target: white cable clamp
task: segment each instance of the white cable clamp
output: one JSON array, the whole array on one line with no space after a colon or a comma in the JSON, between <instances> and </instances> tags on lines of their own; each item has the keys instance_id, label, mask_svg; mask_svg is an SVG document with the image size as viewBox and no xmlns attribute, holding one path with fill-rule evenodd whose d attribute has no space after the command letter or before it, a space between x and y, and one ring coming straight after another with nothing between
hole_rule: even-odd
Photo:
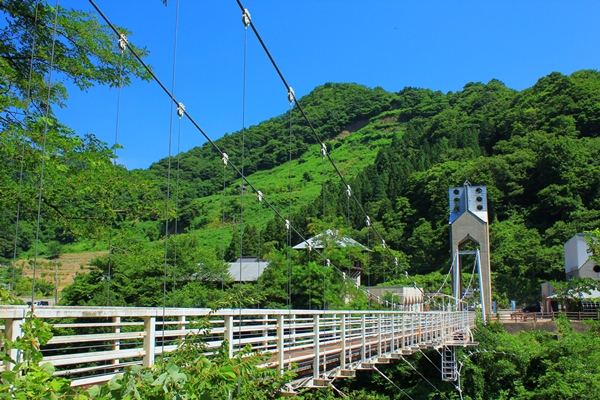
<instances>
[{"instance_id":1,"label":"white cable clamp","mask_svg":"<svg viewBox=\"0 0 600 400\"><path fill-rule=\"evenodd\" d=\"M346 273L344 272L342 273L343 277L344 282L346 279Z\"/></svg>"},{"instance_id":2,"label":"white cable clamp","mask_svg":"<svg viewBox=\"0 0 600 400\"><path fill-rule=\"evenodd\" d=\"M227 166L229 158L227 154L225 153L223 153L222 157L222 161L225 167L226 166Z\"/></svg>"},{"instance_id":3,"label":"white cable clamp","mask_svg":"<svg viewBox=\"0 0 600 400\"><path fill-rule=\"evenodd\" d=\"M327 147L323 142L321 148L322 157L326 157L327 155Z\"/></svg>"},{"instance_id":4,"label":"white cable clamp","mask_svg":"<svg viewBox=\"0 0 600 400\"><path fill-rule=\"evenodd\" d=\"M386 249L386 245L385 240L382 239L382 248L385 249Z\"/></svg>"},{"instance_id":5,"label":"white cable clamp","mask_svg":"<svg viewBox=\"0 0 600 400\"><path fill-rule=\"evenodd\" d=\"M251 16L248 10L249 9L244 9L242 17L242 21L246 29L250 24L251 20Z\"/></svg>"},{"instance_id":6,"label":"white cable clamp","mask_svg":"<svg viewBox=\"0 0 600 400\"><path fill-rule=\"evenodd\" d=\"M347 195L349 198L352 197L352 191L350 185L347 185Z\"/></svg>"},{"instance_id":7,"label":"white cable clamp","mask_svg":"<svg viewBox=\"0 0 600 400\"><path fill-rule=\"evenodd\" d=\"M408 278L409 280L409 275L407 271L405 269L404 274L407 280Z\"/></svg>"},{"instance_id":8,"label":"white cable clamp","mask_svg":"<svg viewBox=\"0 0 600 400\"><path fill-rule=\"evenodd\" d=\"M290 221L286 219L285 222L286 230L288 230L289 231L291 227Z\"/></svg>"},{"instance_id":9,"label":"white cable clamp","mask_svg":"<svg viewBox=\"0 0 600 400\"><path fill-rule=\"evenodd\" d=\"M367 216L366 219L366 226L369 227L371 226L371 221L369 216Z\"/></svg>"},{"instance_id":10,"label":"white cable clamp","mask_svg":"<svg viewBox=\"0 0 600 400\"><path fill-rule=\"evenodd\" d=\"M394 257L394 262L396 267L400 266L399 265L399 262L397 258L398 257Z\"/></svg>"},{"instance_id":11,"label":"white cable clamp","mask_svg":"<svg viewBox=\"0 0 600 400\"><path fill-rule=\"evenodd\" d=\"M326 266L329 267L331 266L331 263L330 259L326 259Z\"/></svg>"},{"instance_id":12,"label":"white cable clamp","mask_svg":"<svg viewBox=\"0 0 600 400\"><path fill-rule=\"evenodd\" d=\"M295 96L294 91L292 87L289 87L288 93L287 96L289 103L293 103L295 98Z\"/></svg>"},{"instance_id":13,"label":"white cable clamp","mask_svg":"<svg viewBox=\"0 0 600 400\"><path fill-rule=\"evenodd\" d=\"M121 51L122 53L127 48L128 42L126 35L121 33L119 37L118 44Z\"/></svg>"},{"instance_id":14,"label":"white cable clamp","mask_svg":"<svg viewBox=\"0 0 600 400\"><path fill-rule=\"evenodd\" d=\"M183 117L183 116L185 112L185 107L183 103L179 102L178 104L177 113L180 118Z\"/></svg>"},{"instance_id":15,"label":"white cable clamp","mask_svg":"<svg viewBox=\"0 0 600 400\"><path fill-rule=\"evenodd\" d=\"M263 199L263 193L261 191L257 191L257 194L258 202L261 203Z\"/></svg>"},{"instance_id":16,"label":"white cable clamp","mask_svg":"<svg viewBox=\"0 0 600 400\"><path fill-rule=\"evenodd\" d=\"M308 248L309 252L313 250L313 248L312 244L307 242L308 246Z\"/></svg>"}]
</instances>

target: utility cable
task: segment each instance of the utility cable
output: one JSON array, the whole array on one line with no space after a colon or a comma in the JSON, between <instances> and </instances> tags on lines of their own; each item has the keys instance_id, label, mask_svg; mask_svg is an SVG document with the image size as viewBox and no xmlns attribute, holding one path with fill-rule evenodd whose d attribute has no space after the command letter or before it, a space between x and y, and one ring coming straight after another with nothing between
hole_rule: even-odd
<instances>
[{"instance_id":1,"label":"utility cable","mask_svg":"<svg viewBox=\"0 0 600 400\"><path fill-rule=\"evenodd\" d=\"M245 165L245 135L246 127L245 123L247 84L247 26L246 21L250 19L243 14L242 19L244 26L243 60L243 72L242 95L242 115L241 146L241 174L244 175ZM242 258L244 255L243 243L244 231L244 201L245 187L246 186L240 185L240 220L239 224L240 228L239 230L240 244L240 257L239 268L240 286L242 282Z\"/></svg>"},{"instance_id":2,"label":"utility cable","mask_svg":"<svg viewBox=\"0 0 600 400\"><path fill-rule=\"evenodd\" d=\"M174 232L176 236L178 235L179 206L180 173L181 159L181 153L180 149L181 139L181 117L179 117L178 125L177 144L177 163L176 172L175 205L175 209L178 211L175 217L174 226ZM176 239L173 244L174 246L173 252L174 256L174 265L175 267L173 275L173 287L172 289L175 293L177 286L177 272L176 268L178 260L178 242ZM175 298L173 298L173 306L176 306L175 302Z\"/></svg>"},{"instance_id":3,"label":"utility cable","mask_svg":"<svg viewBox=\"0 0 600 400\"><path fill-rule=\"evenodd\" d=\"M245 124L247 77L247 26L246 22L248 18L243 14L242 19L244 26L243 64L242 102L242 106L241 157L241 172L244 176L245 158ZM242 267L244 252L243 241L244 243L244 204L245 186L240 185L240 231L239 235L240 239L239 276L239 281L240 295L241 297L243 283L242 274ZM242 307L240 302L239 307L239 314L238 343L238 347L242 349ZM241 389L241 377L238 376L237 390L239 396Z\"/></svg>"},{"instance_id":4,"label":"utility cable","mask_svg":"<svg viewBox=\"0 0 600 400\"><path fill-rule=\"evenodd\" d=\"M397 385L388 377L382 372L374 365L372 365L372 368L376 371L385 379L390 383L402 393L409 398L409 399L414 400L409 394Z\"/></svg>"},{"instance_id":5,"label":"utility cable","mask_svg":"<svg viewBox=\"0 0 600 400\"><path fill-rule=\"evenodd\" d=\"M121 96L122 86L122 79L123 61L124 51L126 48L125 44L127 40L126 36L122 34L118 40L118 44L120 52L119 69L118 79L117 98L116 120L115 125L115 141L114 139L115 146L113 152L114 155L113 160L113 165L117 166L117 146L119 142L119 137L118 135L119 129ZM110 306L110 297L112 273L113 249L113 231L115 222L114 217L111 221L111 226L109 232L109 253L106 278L107 286L107 307ZM114 194L111 194L111 210L114 210Z\"/></svg>"},{"instance_id":6,"label":"utility cable","mask_svg":"<svg viewBox=\"0 0 600 400\"><path fill-rule=\"evenodd\" d=\"M347 395L339 389L333 385L333 382L329 382L329 384L334 391L343 398L348 398L348 395Z\"/></svg>"},{"instance_id":7,"label":"utility cable","mask_svg":"<svg viewBox=\"0 0 600 400\"><path fill-rule=\"evenodd\" d=\"M441 373L439 374L443 374L443 371L426 355L420 348L419 351L430 363L432 365ZM460 395L462 391L461 392L460 384L458 385L455 384L451 381L447 381L451 384L456 388ZM460 376L460 371L457 370L458 375ZM437 353L441 355L439 352ZM462 394L461 397L462 399Z\"/></svg>"},{"instance_id":8,"label":"utility cable","mask_svg":"<svg viewBox=\"0 0 600 400\"><path fill-rule=\"evenodd\" d=\"M289 94L292 89L286 80L263 40L251 19L248 24L252 29L281 80ZM294 95L293 100L296 107L301 114L319 144L326 149L326 145L318 134L295 96ZM342 182L346 188L350 188L350 185L333 160L329 152L325 152L327 157ZM373 225L370 225L370 227L379 239L382 244L382 246L396 261L397 259L386 245L385 241L381 235ZM356 196L352 196L357 206L368 221L369 217ZM236 0L236 1L242 12L247 12L242 3L241 0ZM409 278L412 282L413 286L417 287L416 281L409 276ZM405 268L404 270L405 274L407 272Z\"/></svg>"},{"instance_id":9,"label":"utility cable","mask_svg":"<svg viewBox=\"0 0 600 400\"><path fill-rule=\"evenodd\" d=\"M38 258L41 214L43 195L43 184L45 167L46 149L46 145L48 130L48 120L50 113L50 99L52 84L52 75L54 64L56 37L56 29L58 21L58 16L59 0L56 0L52 38L51 55L49 69L47 101L45 113L42 149L42 155L39 186L38 203L36 231L34 261L32 277L32 286L31 303L32 311L34 308L34 301L35 297L37 264Z\"/></svg>"},{"instance_id":10,"label":"utility cable","mask_svg":"<svg viewBox=\"0 0 600 400\"><path fill-rule=\"evenodd\" d=\"M293 90L288 90L288 99L290 103L289 118L289 174L288 178L289 184L288 221L286 221L287 239L287 275L288 297L288 322L291 326L292 292L292 269L291 250L292 246L291 241L292 199L293 181L292 183L293 165L293 135L292 128L293 94ZM288 345L292 345L292 329L288 329ZM291 367L291 352L288 348L288 366Z\"/></svg>"},{"instance_id":11,"label":"utility cable","mask_svg":"<svg viewBox=\"0 0 600 400\"><path fill-rule=\"evenodd\" d=\"M471 288L473 280L477 267L477 257L475 257L471 274L467 287L464 291L460 300L463 301L466 296L469 289Z\"/></svg>"},{"instance_id":12,"label":"utility cable","mask_svg":"<svg viewBox=\"0 0 600 400\"><path fill-rule=\"evenodd\" d=\"M226 213L225 208L225 194L227 178L226 171L227 165L225 157L223 160L224 165L223 168L223 180L222 199L221 203L222 211L221 236L221 260L225 260L225 240L224 236L225 228ZM221 291L224 291L225 269L225 264L222 269L221 284ZM235 226L232 228L235 229Z\"/></svg>"},{"instance_id":13,"label":"utility cable","mask_svg":"<svg viewBox=\"0 0 600 400\"><path fill-rule=\"evenodd\" d=\"M162 331L162 353L164 356L165 350L166 309L167 278L169 257L169 215L170 209L169 205L171 192L172 149L173 135L173 128L174 108L175 104L171 101L170 106L169 133L168 156L167 181L167 190L165 206L165 244L164 257L163 284ZM173 54L172 71L172 86L171 93L174 93L175 88L177 47L179 12L179 0L176 3L174 37ZM174 262L173 267L173 274L175 275L176 266Z\"/></svg>"},{"instance_id":14,"label":"utility cable","mask_svg":"<svg viewBox=\"0 0 600 400\"><path fill-rule=\"evenodd\" d=\"M19 228L21 205L22 188L24 175L25 153L26 138L24 134L22 135L21 157L20 164L19 183L17 199L17 206L15 226L15 236L14 241L12 270L11 287L11 291L15 293L15 279L17 260L17 253L19 233ZM39 1L36 0L35 7L35 11L31 44L31 55L30 59L27 89L27 103L25 111L27 114L29 111L29 107L32 100L31 88L31 84L33 72L33 62L35 54L35 48L37 31L38 15Z\"/></svg>"},{"instance_id":15,"label":"utility cable","mask_svg":"<svg viewBox=\"0 0 600 400\"><path fill-rule=\"evenodd\" d=\"M240 169L234 163L230 161L228 155L219 148L217 144L213 141L199 125L185 108L181 108L181 117L185 116L202 135L207 141L221 156L224 166L230 165L240 178L256 193L259 200L265 202L268 207L276 214L276 216L286 223L286 227L300 238L302 242L308 243L307 239L292 225L288 219L284 217L282 213L258 190L246 176L242 174ZM181 104L159 79L154 72L142 59L128 41L127 47L134 56L169 97L175 103L179 105ZM114 32L119 36L119 32L106 16L95 3L94 0L89 0L90 3L96 10ZM316 254L318 255L341 275L344 273L329 261L322 253L315 249ZM224 171L224 188L226 184L226 176ZM225 217L225 212L223 206L223 220ZM361 287L362 292L369 293ZM223 191L223 204L224 202L224 190ZM380 300L379 296L376 297Z\"/></svg>"},{"instance_id":16,"label":"utility cable","mask_svg":"<svg viewBox=\"0 0 600 400\"><path fill-rule=\"evenodd\" d=\"M419 371L403 356L401 356L401 359L407 363L411 368L421 376L423 380L424 380L438 392L446 398L447 398L446 394L441 391L432 383Z\"/></svg>"},{"instance_id":17,"label":"utility cable","mask_svg":"<svg viewBox=\"0 0 600 400\"><path fill-rule=\"evenodd\" d=\"M453 259L453 260L448 271L448 272L445 277L443 282L436 292L435 292L431 298L436 297L440 294L446 283L451 274L454 267L455 261L456 261L454 256Z\"/></svg>"}]
</instances>

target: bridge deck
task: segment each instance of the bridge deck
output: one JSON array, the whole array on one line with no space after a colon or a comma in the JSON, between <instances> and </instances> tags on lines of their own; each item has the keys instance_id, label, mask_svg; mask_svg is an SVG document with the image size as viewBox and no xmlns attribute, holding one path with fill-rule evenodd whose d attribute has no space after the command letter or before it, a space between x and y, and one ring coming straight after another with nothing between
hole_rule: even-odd
<instances>
[{"instance_id":1,"label":"bridge deck","mask_svg":"<svg viewBox=\"0 0 600 400\"><path fill-rule=\"evenodd\" d=\"M44 359L57 367L56 374L72 378L74 386L106 381L127 366L134 364L153 365L156 356L173 350L186 335L198 332L197 323L202 321L205 326L202 335L209 352L216 350L227 339L229 356L234 356L249 344L253 351L270 353L270 357L263 367L294 370L298 376L292 386L323 386L332 378L353 376L353 370L371 368L374 364L387 362L423 349L470 344L470 330L474 325L474 312L435 311L421 312L389 311L226 309L213 312L206 309L101 307L39 307L34 310L37 317L52 320L55 335L43 349ZM5 320L6 336L13 338L19 336L20 328L29 308L24 306L1 306L0 317ZM19 355L13 350L13 360Z\"/></svg>"}]
</instances>

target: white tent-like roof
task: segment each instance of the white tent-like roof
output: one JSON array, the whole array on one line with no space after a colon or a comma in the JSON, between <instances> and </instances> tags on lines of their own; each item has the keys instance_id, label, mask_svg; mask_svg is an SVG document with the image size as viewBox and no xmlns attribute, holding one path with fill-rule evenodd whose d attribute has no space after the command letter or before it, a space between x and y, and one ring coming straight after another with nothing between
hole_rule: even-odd
<instances>
[{"instance_id":1,"label":"white tent-like roof","mask_svg":"<svg viewBox=\"0 0 600 400\"><path fill-rule=\"evenodd\" d=\"M293 249L300 250L313 249L317 249L321 250L334 241L337 247L357 247L364 251L372 251L352 238L345 236L341 236L337 230L332 229L328 229L325 233L321 233L302 242L293 247Z\"/></svg>"}]
</instances>

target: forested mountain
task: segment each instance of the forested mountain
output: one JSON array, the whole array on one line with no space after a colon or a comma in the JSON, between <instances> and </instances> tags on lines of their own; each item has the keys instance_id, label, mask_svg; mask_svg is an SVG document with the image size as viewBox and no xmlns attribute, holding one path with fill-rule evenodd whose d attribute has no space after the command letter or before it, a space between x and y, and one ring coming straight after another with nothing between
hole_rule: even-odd
<instances>
[{"instance_id":1,"label":"forested mountain","mask_svg":"<svg viewBox=\"0 0 600 400\"><path fill-rule=\"evenodd\" d=\"M449 264L447 188L465 183L488 186L495 295L503 304L509 299L524 301L537 298L539 281L564 279L562 245L572 234L600 227L599 183L600 73L588 69L567 76L556 72L540 79L533 87L519 92L505 87L500 81L467 84L461 92L447 93L408 87L395 94L354 84L325 84L299 100L317 133L348 180L354 194L410 274L446 273ZM293 111L251 127L242 132L224 136L216 142L238 166L243 163L246 177L290 214L293 225L305 238L319 231L316 222L342 226L350 236L374 247L362 213L347 198L346 189L332 171L321 172L322 159L317 139L299 112ZM248 256L285 248L285 224L270 213L257 220L254 200L246 200L242 211L238 176L225 174L218 153L206 143L177 157L178 199L171 199L170 232L187 233L200 238L208 231L218 258L229 247L228 259L238 258L241 237ZM87 186L79 197L76 187L65 192L84 203L69 202L67 207L51 204L52 196L47 197L48 211L56 213L42 235L43 242L58 241L63 245L89 238L107 241L107 232L127 222L137 234L154 241L165 235L159 202L166 191L168 159L155 162L148 170L127 172L124 187L101 197L107 208L112 200L121 213L86 216L85 192L96 190ZM20 142L3 135L3 172L16 192ZM2 256L9 259L13 251L14 217L8 211L15 205L4 195ZM374 256L370 272L374 283L401 277L385 258ZM25 253L32 247L33 210L21 215L22 232L18 244ZM67 162L57 154L57 179L67 179L78 167L86 173L85 163ZM107 162L104 167L110 170L110 150L104 145L90 141L84 151ZM71 225L79 229L66 232L64 223L79 219L86 221ZM294 201L286 200L292 188ZM151 203L139 203L148 196ZM301 239L292 237L292 246Z\"/></svg>"},{"instance_id":2,"label":"forested mountain","mask_svg":"<svg viewBox=\"0 0 600 400\"><path fill-rule=\"evenodd\" d=\"M462 185L465 179L474 185L487 185L490 209L492 266L495 276L495 292L504 303L511 298L523 301L537 298L540 280L564 280L562 244L575 233L600 227L599 183L600 75L588 69L568 76L556 72L540 79L533 87L519 92L508 88L495 79L487 83L469 83L460 92L443 94L426 89L406 88L396 94L349 84L327 84L300 100L316 129L332 150L332 158L336 160L336 151L351 152L356 148L360 156L374 160L358 171L346 166L353 192L372 219L379 222L383 237L392 248L403 253L410 272L416 274L447 271L450 262L447 188ZM289 149L285 145L288 135L289 115L284 115L248 129L245 133L249 156L245 162L251 181L263 179L252 172L273 167L289 159ZM296 204L292 222L305 237L312 233L309 224L316 219L346 218L347 211L346 188L334 177L321 178L317 173L315 180L328 179L321 194L305 204ZM193 171L213 171L203 179L182 174L186 187L203 188L204 194L219 193L223 190L222 174L215 155L205 146L180 157ZM300 159L307 154L318 159L313 138L295 113L292 117L293 136L292 159ZM364 217L351 203L352 235L364 243L369 242ZM241 140L241 132L222 138L219 144L238 157ZM283 223L277 232L263 232L263 238L285 237ZM149 173L160 176L160 168L166 164L164 160L150 167ZM302 162L293 166L294 176L304 172ZM374 143L368 151L358 145ZM386 137L384 144L375 144L382 135ZM287 183L285 176L281 185L285 193ZM398 276L389 270L388 277Z\"/></svg>"}]
</instances>

